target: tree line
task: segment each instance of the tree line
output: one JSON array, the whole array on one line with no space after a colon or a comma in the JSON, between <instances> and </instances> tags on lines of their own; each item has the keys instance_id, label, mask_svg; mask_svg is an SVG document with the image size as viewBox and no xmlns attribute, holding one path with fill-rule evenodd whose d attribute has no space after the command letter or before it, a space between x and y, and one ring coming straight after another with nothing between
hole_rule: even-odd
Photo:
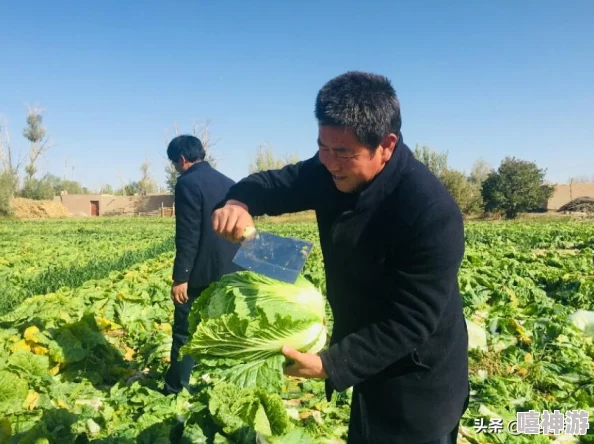
<instances>
[{"instance_id":1,"label":"tree line","mask_svg":"<svg viewBox=\"0 0 594 444\"><path fill-rule=\"evenodd\" d=\"M539 168L535 163L507 156L496 170L483 160L476 161L469 174L452 168L448 164L448 153L437 151L426 146L421 147L417 145L414 149L414 154L446 187L465 215L481 215L499 213L510 219L516 218L520 213L543 209L555 188L545 182L546 170ZM7 128L0 126L0 159L2 163L0 173L0 214L10 214L10 199L16 196L34 199L52 199L61 193L80 194L148 195L155 193L174 193L178 174L170 162L165 165L166 187L160 187L150 173L150 163L146 159L139 167L139 178L115 189L110 185L103 185L100 190L89 190L78 182L47 173L40 178L36 177L38 160L51 146L43 121L41 110L37 108L29 108L23 133L29 144L29 151L22 179L20 173L22 162L14 157ZM300 161L296 155L276 156L269 145L259 145L248 168L249 173L278 168ZM218 141L211 140L210 121L204 124L194 123L192 133L202 141L206 152L206 159L213 167L217 166L217 159L211 152ZM594 178L585 176L570 179L571 183L586 182ZM181 132L175 125L175 136Z\"/></svg>"},{"instance_id":2,"label":"tree line","mask_svg":"<svg viewBox=\"0 0 594 444\"><path fill-rule=\"evenodd\" d=\"M523 212L537 211L546 208L546 203L554 191L554 186L545 182L546 170L538 167L536 163L511 157L504 158L498 168L494 170L485 160L477 160L472 167L469 174L448 167L448 152L438 152L426 146L421 147L417 145L414 150L415 157L421 161L444 185L458 204L464 215L487 215L496 213L504 215L507 219L513 219Z\"/></svg>"},{"instance_id":3,"label":"tree line","mask_svg":"<svg viewBox=\"0 0 594 444\"><path fill-rule=\"evenodd\" d=\"M554 186L545 183L546 170L539 168L536 163L522 160L512 157L506 157L495 171L485 160L476 160L469 174L451 168L448 164L448 153L434 150L426 146L421 147L417 145L413 150L415 157L425 165L442 183L456 201L464 216L501 214L510 219L516 218L520 213L543 209L554 191ZM276 157L270 148L260 146L249 169L249 173L278 168L299 161L295 156Z\"/></svg>"}]
</instances>

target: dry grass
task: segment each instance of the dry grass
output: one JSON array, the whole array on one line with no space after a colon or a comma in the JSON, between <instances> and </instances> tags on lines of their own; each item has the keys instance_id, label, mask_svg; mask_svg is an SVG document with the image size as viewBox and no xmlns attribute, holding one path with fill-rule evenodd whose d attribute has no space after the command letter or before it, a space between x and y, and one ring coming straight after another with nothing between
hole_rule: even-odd
<instances>
[{"instance_id":1,"label":"dry grass","mask_svg":"<svg viewBox=\"0 0 594 444\"><path fill-rule=\"evenodd\" d=\"M593 220L594 218L583 213L566 213L550 211L548 212L520 213L514 221L539 222L554 222L578 220ZM466 221L492 222L507 221L503 216L498 214L494 215L482 215L474 214L465 216Z\"/></svg>"},{"instance_id":2,"label":"dry grass","mask_svg":"<svg viewBox=\"0 0 594 444\"><path fill-rule=\"evenodd\" d=\"M287 214L279 216L266 216L258 217L258 222L269 223L311 223L316 222L315 212L311 211L298 212L300 213Z\"/></svg>"},{"instance_id":3,"label":"dry grass","mask_svg":"<svg viewBox=\"0 0 594 444\"><path fill-rule=\"evenodd\" d=\"M576 219L577 220L581 220L585 218L584 215L577 213L546 212L545 212L541 213L523 213L519 215L518 220L523 221L534 221L551 222Z\"/></svg>"},{"instance_id":4,"label":"dry grass","mask_svg":"<svg viewBox=\"0 0 594 444\"><path fill-rule=\"evenodd\" d=\"M541 213L521 213L516 220L520 221L551 222L567 220L583 220L584 216L577 214L565 214L557 212L545 212ZM268 223L316 223L315 213L311 210L297 213L278 216L267 216L257 217L258 221ZM487 217L476 215L469 215L465 217L465 221L481 221L485 222L500 221L504 221L504 218L495 216Z\"/></svg>"},{"instance_id":5,"label":"dry grass","mask_svg":"<svg viewBox=\"0 0 594 444\"><path fill-rule=\"evenodd\" d=\"M14 198L11 202L14 217L21 219L46 218L66 218L70 217L70 214L61 202L48 200L33 200L21 198Z\"/></svg>"},{"instance_id":6,"label":"dry grass","mask_svg":"<svg viewBox=\"0 0 594 444\"><path fill-rule=\"evenodd\" d=\"M476 374L480 370L485 370L489 376L505 373L504 368L502 362L502 357L500 352L492 351L486 352L480 352L479 357L476 361L470 363L470 372Z\"/></svg>"}]
</instances>

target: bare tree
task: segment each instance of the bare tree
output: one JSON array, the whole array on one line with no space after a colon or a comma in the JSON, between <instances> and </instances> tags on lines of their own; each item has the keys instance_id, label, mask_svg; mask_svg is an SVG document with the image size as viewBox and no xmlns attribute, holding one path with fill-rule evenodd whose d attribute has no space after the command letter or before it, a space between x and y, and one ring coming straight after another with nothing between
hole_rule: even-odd
<instances>
[{"instance_id":1,"label":"bare tree","mask_svg":"<svg viewBox=\"0 0 594 444\"><path fill-rule=\"evenodd\" d=\"M172 163L167 163L165 167L165 171L166 177L165 176L166 183L166 187L169 192L173 194L175 190L175 188L179 174Z\"/></svg>"},{"instance_id":2,"label":"bare tree","mask_svg":"<svg viewBox=\"0 0 594 444\"><path fill-rule=\"evenodd\" d=\"M115 193L111 184L104 184L100 189L100 194L107 194L112 195Z\"/></svg>"},{"instance_id":3,"label":"bare tree","mask_svg":"<svg viewBox=\"0 0 594 444\"><path fill-rule=\"evenodd\" d=\"M6 125L0 125L0 159L2 168L0 168L0 215L12 215L11 201L16 193L18 185L18 171L20 167L20 161L15 162L10 141L10 135Z\"/></svg>"},{"instance_id":4,"label":"bare tree","mask_svg":"<svg viewBox=\"0 0 594 444\"><path fill-rule=\"evenodd\" d=\"M219 158L212 155L212 149L216 144L220 142L220 139L214 140L211 139L210 124L211 122L208 118L202 125L199 121L195 121L192 127L192 134L200 140L205 150L205 160L214 168L216 168ZM179 174L175 169L175 168L168 160L165 166L166 180L166 185L169 192L174 193L175 187ZM178 124L177 123L173 125L173 127L175 137L181 134ZM165 145L167 146L171 139L168 135L169 131L166 130Z\"/></svg>"},{"instance_id":5,"label":"bare tree","mask_svg":"<svg viewBox=\"0 0 594 444\"><path fill-rule=\"evenodd\" d=\"M150 176L150 163L147 158L141 165L140 169L141 173L141 177L138 183L138 186L140 195L145 196L155 192L158 188L156 181Z\"/></svg>"},{"instance_id":6,"label":"bare tree","mask_svg":"<svg viewBox=\"0 0 594 444\"><path fill-rule=\"evenodd\" d=\"M26 175L26 182L30 183L37 171L35 164L39 157L50 148L49 139L46 135L46 131L42 124L42 116L41 109L36 107L29 107L27 119L27 126L23 131L24 137L28 139L31 144L29 152L29 162L25 168Z\"/></svg>"},{"instance_id":7,"label":"bare tree","mask_svg":"<svg viewBox=\"0 0 594 444\"><path fill-rule=\"evenodd\" d=\"M16 187L18 177L18 173L21 165L20 159L14 159L8 128L6 124L2 125L0 123L0 159L2 162L2 171L14 178Z\"/></svg>"},{"instance_id":8,"label":"bare tree","mask_svg":"<svg viewBox=\"0 0 594 444\"><path fill-rule=\"evenodd\" d=\"M482 184L493 170L489 163L482 159L478 159L473 165L470 173L469 180L472 183L478 185L482 185Z\"/></svg>"},{"instance_id":9,"label":"bare tree","mask_svg":"<svg viewBox=\"0 0 594 444\"><path fill-rule=\"evenodd\" d=\"M577 184L594 183L594 174L592 175L588 175L587 174L583 175L574 177L571 177L568 181L569 184Z\"/></svg>"},{"instance_id":10,"label":"bare tree","mask_svg":"<svg viewBox=\"0 0 594 444\"><path fill-rule=\"evenodd\" d=\"M256 172L276 169L280 169L286 165L295 163L299 161L298 157L294 155L287 155L283 157L278 157L274 155L269 145L261 144L257 148L255 158L250 164L248 172L251 174Z\"/></svg>"},{"instance_id":11,"label":"bare tree","mask_svg":"<svg viewBox=\"0 0 594 444\"><path fill-rule=\"evenodd\" d=\"M202 126L199 121L196 121L193 126L193 135L199 139L202 143L205 151L205 161L209 162L215 169L218 159L212 155L212 149L216 144L220 142L220 139L214 140L211 139L210 124L211 120L207 120Z\"/></svg>"}]
</instances>

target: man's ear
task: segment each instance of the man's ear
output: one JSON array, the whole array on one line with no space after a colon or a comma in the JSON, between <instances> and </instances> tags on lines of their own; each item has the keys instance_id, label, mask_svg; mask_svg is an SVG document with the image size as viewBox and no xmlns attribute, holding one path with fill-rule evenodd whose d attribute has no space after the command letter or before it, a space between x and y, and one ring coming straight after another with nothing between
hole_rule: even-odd
<instances>
[{"instance_id":1,"label":"man's ear","mask_svg":"<svg viewBox=\"0 0 594 444\"><path fill-rule=\"evenodd\" d=\"M179 161L180 165L184 166L183 165L187 162L187 160L184 155L180 155Z\"/></svg>"},{"instance_id":2,"label":"man's ear","mask_svg":"<svg viewBox=\"0 0 594 444\"><path fill-rule=\"evenodd\" d=\"M382 149L382 159L385 163L390 159L393 153L398 142L398 137L395 133L390 133L384 137L380 145Z\"/></svg>"}]
</instances>

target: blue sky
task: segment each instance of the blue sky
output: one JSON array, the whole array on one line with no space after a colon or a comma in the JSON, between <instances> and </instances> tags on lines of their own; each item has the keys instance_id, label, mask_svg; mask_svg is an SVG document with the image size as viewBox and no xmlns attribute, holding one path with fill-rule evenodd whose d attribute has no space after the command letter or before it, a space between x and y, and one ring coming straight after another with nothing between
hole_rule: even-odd
<instances>
[{"instance_id":1,"label":"blue sky","mask_svg":"<svg viewBox=\"0 0 594 444\"><path fill-rule=\"evenodd\" d=\"M349 70L366 70L389 76L401 100L404 140L412 148L418 144L449 152L449 166L468 171L479 157L496 167L506 155L530 160L547 169L550 182L566 182L570 176L594 175L594 0L465 1L258 1L204 0L161 2L154 1L46 2L3 1L0 11L0 116L9 126L13 148L25 156L29 147L22 135L28 105L40 105L44 110L44 122L54 144L39 163L39 170L69 177L93 188L138 179L140 163L147 157L151 162L153 175L164 184L165 140L177 123L182 132L191 132L193 122L211 120L211 137L220 141L213 149L220 170L237 181L244 176L259 143L267 143L277 155L294 154L305 160L316 151L317 126L313 114L315 94L328 79Z\"/></svg>"}]
</instances>

